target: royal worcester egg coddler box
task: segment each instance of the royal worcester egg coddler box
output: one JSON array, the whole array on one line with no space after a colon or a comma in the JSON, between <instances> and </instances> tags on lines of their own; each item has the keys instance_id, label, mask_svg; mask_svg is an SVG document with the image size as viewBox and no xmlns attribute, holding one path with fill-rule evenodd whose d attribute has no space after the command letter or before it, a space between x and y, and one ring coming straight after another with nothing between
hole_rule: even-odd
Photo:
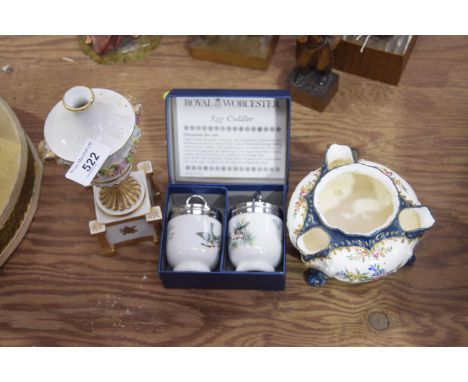
<instances>
[{"instance_id":1,"label":"royal worcester egg coddler box","mask_svg":"<svg viewBox=\"0 0 468 382\"><path fill-rule=\"evenodd\" d=\"M288 181L288 171L291 103L289 92L282 90L194 90L176 89L166 95L166 120L169 182L167 187L163 229L158 267L159 274L166 288L208 288L281 290L285 288L286 262L285 212Z\"/></svg>"}]
</instances>

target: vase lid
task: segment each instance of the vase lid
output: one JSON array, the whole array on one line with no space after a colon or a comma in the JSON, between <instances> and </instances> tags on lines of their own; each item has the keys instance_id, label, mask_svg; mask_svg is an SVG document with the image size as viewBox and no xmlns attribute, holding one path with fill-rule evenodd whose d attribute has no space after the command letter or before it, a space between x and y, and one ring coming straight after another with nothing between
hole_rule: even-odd
<instances>
[{"instance_id":1,"label":"vase lid","mask_svg":"<svg viewBox=\"0 0 468 382\"><path fill-rule=\"evenodd\" d=\"M116 92L108 89L90 88L83 86L77 86L68 90L64 95L63 99L57 103L48 115L45 122L44 131L45 140L52 151L59 157L68 161L75 161L87 139L91 138L110 147L112 155L122 148L131 137L135 126L136 118L132 104L123 96Z\"/></svg>"}]
</instances>

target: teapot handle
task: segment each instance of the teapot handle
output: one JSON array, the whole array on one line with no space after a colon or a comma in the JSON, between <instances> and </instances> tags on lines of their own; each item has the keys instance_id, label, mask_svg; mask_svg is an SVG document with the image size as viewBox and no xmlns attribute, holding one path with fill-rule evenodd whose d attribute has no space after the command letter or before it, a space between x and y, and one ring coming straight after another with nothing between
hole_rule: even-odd
<instances>
[{"instance_id":1,"label":"teapot handle","mask_svg":"<svg viewBox=\"0 0 468 382\"><path fill-rule=\"evenodd\" d=\"M352 151L350 147L346 145L332 144L328 149L325 155L325 165L328 171L336 167L349 164L356 162L355 161Z\"/></svg>"}]
</instances>

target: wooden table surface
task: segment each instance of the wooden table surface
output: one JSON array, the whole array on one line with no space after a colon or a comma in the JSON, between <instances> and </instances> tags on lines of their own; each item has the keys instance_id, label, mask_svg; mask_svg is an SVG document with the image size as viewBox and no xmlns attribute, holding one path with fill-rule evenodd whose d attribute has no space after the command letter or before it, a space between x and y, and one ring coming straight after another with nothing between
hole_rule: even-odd
<instances>
[{"instance_id":1,"label":"wooden table surface","mask_svg":"<svg viewBox=\"0 0 468 382\"><path fill-rule=\"evenodd\" d=\"M359 285L348 285L333 280L321 288L310 288L302 279L303 267L292 247L288 248L286 290L280 292L213 290L165 290L156 272L158 248L148 242L118 249L118 256L107 258L99 256L97 241L88 234L88 221L94 218L92 192L64 178L64 169L54 165L45 166L41 195L36 216L25 238L0 273L0 345L307 345L468 345L468 37L423 37L418 40L400 84L396 87L341 73L339 91L325 113L319 113L294 103L292 115L292 153L289 183L291 191L307 172L320 166L327 146L335 141L359 148L361 157L380 162L399 172L415 189L421 202L431 207L437 220L437 227L429 232L416 249L416 264L377 282ZM79 84L107 88L138 97L144 106L143 135L136 160L152 160L162 189L166 187L167 177L163 92L174 88L283 88L289 71L294 65L295 37L282 37L269 69L264 72L194 60L188 55L185 37L165 37L156 51L142 61L120 65L101 66L88 59L79 49L76 37L0 37L0 67L8 63L15 70L11 73L0 72L0 94L14 109L28 134L36 144L42 139L44 118L68 87ZM389 318L389 328L375 331L367 321L371 311L381 311Z\"/></svg>"}]
</instances>

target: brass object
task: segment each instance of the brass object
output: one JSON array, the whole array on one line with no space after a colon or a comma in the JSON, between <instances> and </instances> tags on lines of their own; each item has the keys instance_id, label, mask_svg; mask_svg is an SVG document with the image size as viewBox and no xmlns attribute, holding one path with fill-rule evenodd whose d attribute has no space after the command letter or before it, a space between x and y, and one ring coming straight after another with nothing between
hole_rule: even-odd
<instances>
[{"instance_id":1,"label":"brass object","mask_svg":"<svg viewBox=\"0 0 468 382\"><path fill-rule=\"evenodd\" d=\"M140 185L133 177L129 176L128 178L119 184L112 187L103 187L100 191L99 196L100 200L105 207L112 210L117 211L121 211L129 208L137 202L140 196L141 192Z\"/></svg>"}]
</instances>

